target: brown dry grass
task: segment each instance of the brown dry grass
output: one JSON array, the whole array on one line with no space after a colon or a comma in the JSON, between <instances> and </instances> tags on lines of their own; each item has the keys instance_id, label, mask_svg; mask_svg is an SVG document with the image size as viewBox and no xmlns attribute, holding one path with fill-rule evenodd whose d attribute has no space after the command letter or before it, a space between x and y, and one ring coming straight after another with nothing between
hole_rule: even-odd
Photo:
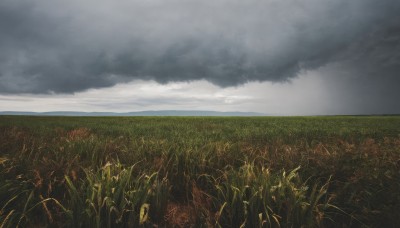
<instances>
[{"instance_id":1,"label":"brown dry grass","mask_svg":"<svg viewBox=\"0 0 400 228\"><path fill-rule=\"evenodd\" d=\"M194 227L195 222L196 218L195 208L191 205L177 203L173 202L169 202L167 206L167 211L164 217L167 227L177 227L181 228Z\"/></svg>"},{"instance_id":2,"label":"brown dry grass","mask_svg":"<svg viewBox=\"0 0 400 228\"><path fill-rule=\"evenodd\" d=\"M89 129L87 128L77 128L72 130L68 132L67 131L67 136L69 140L79 140L89 138L91 135L91 133Z\"/></svg>"}]
</instances>

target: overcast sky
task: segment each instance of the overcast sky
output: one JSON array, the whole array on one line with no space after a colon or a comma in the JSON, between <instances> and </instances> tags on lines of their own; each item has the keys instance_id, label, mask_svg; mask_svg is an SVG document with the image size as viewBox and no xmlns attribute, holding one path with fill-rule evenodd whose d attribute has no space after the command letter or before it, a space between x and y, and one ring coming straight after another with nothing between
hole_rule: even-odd
<instances>
[{"instance_id":1,"label":"overcast sky","mask_svg":"<svg viewBox=\"0 0 400 228\"><path fill-rule=\"evenodd\" d=\"M259 112L276 115L356 114L400 113L400 0L163 0L68 0L63 1L45 0L0 0L0 111L111 111L118 112L152 110L199 110Z\"/></svg>"}]
</instances>

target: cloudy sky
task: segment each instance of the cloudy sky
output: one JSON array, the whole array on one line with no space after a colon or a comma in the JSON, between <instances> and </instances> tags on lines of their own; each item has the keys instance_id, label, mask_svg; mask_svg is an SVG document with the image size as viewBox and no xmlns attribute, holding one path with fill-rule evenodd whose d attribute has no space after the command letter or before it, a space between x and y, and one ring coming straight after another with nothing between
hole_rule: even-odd
<instances>
[{"instance_id":1,"label":"cloudy sky","mask_svg":"<svg viewBox=\"0 0 400 228\"><path fill-rule=\"evenodd\" d=\"M354 114L400 113L400 0L166 0L64 0L0 0L0 111L111 111L118 112L152 110L199 110L259 112L276 115Z\"/></svg>"}]
</instances>

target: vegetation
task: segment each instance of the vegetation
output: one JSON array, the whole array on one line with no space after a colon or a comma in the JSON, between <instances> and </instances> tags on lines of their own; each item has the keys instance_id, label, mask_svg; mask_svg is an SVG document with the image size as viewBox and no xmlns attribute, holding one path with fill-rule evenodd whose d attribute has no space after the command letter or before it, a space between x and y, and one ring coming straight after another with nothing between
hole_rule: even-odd
<instances>
[{"instance_id":1,"label":"vegetation","mask_svg":"<svg viewBox=\"0 0 400 228\"><path fill-rule=\"evenodd\" d=\"M372 117L58 117L0 116L0 227L139 227L302 227L394 227L399 223L400 195L400 116Z\"/></svg>"}]
</instances>

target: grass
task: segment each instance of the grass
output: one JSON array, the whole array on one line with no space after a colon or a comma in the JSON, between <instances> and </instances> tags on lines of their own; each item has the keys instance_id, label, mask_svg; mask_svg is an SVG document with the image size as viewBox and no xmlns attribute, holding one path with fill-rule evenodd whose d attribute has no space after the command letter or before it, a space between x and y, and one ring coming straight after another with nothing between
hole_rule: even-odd
<instances>
[{"instance_id":1,"label":"grass","mask_svg":"<svg viewBox=\"0 0 400 228\"><path fill-rule=\"evenodd\" d=\"M34 226L69 227L251 227L394 227L399 223L400 195L400 116L330 117L62 117L0 116L0 227L30 227Z\"/></svg>"}]
</instances>

